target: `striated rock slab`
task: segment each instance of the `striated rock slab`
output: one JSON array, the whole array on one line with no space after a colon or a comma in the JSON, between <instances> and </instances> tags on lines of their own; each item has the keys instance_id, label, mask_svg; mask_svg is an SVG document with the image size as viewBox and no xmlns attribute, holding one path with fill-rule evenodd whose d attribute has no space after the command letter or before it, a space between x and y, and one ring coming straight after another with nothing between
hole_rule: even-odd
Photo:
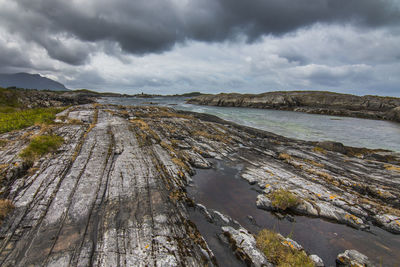
<instances>
[{"instance_id":1,"label":"striated rock slab","mask_svg":"<svg viewBox=\"0 0 400 267\"><path fill-rule=\"evenodd\" d=\"M258 196L256 203L257 207L270 211L279 211L278 207L274 207L270 198L272 192L282 189L293 194L300 200L295 206L291 206L287 210L295 213L325 218L349 225L356 228L368 229L370 223L374 223L391 232L398 233L399 219L398 203L400 176L395 167L369 160L364 160L357 157L351 158L341 153L316 147L312 148L286 149L281 145L282 150L278 150L275 157L261 157L250 151L246 151L246 159L252 159L252 163L245 168L241 176L252 184L258 184L263 193Z\"/></svg>"},{"instance_id":2,"label":"striated rock slab","mask_svg":"<svg viewBox=\"0 0 400 267\"><path fill-rule=\"evenodd\" d=\"M181 189L185 182L186 171L180 166L172 161L169 153L158 144L142 144L137 135L140 129L135 129L128 120L97 107L83 106L81 112L73 113L75 118L90 117L91 124L55 126L54 132L64 137L65 142L58 152L35 163L37 171L17 178L10 187L8 197L13 200L16 208L7 221L1 228L0 259L2 266L27 266L31 265L60 266L147 266L186 266L213 265L213 255L194 225L189 221L184 205L184 196L175 196L176 191L183 193Z\"/></svg>"},{"instance_id":3,"label":"striated rock slab","mask_svg":"<svg viewBox=\"0 0 400 267\"><path fill-rule=\"evenodd\" d=\"M254 237L244 228L240 228L237 230L232 227L228 226L223 226L222 230L229 239L232 244L236 247L235 250L236 255L240 258L250 266L260 267L263 266L273 266L267 259L262 252L257 249L256 245L256 241Z\"/></svg>"}]
</instances>

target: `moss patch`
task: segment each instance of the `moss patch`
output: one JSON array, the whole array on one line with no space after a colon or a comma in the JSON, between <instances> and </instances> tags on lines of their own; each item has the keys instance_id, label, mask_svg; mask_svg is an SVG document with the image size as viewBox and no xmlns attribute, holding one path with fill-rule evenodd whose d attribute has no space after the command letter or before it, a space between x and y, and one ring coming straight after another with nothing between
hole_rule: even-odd
<instances>
[{"instance_id":1,"label":"moss patch","mask_svg":"<svg viewBox=\"0 0 400 267\"><path fill-rule=\"evenodd\" d=\"M62 137L55 135L41 135L43 136L38 136L32 139L30 143L20 154L21 157L26 161L32 161L48 153L53 152L57 150L57 148L61 146L64 140Z\"/></svg>"},{"instance_id":2,"label":"moss patch","mask_svg":"<svg viewBox=\"0 0 400 267\"><path fill-rule=\"evenodd\" d=\"M296 266L313 267L314 265L310 258L306 254L304 251L299 251L295 249L290 246L284 245L284 240L276 233L272 231L264 229L259 232L256 238L257 243L257 247L264 253L268 260L277 266L281 267L292 266Z\"/></svg>"},{"instance_id":3,"label":"moss patch","mask_svg":"<svg viewBox=\"0 0 400 267\"><path fill-rule=\"evenodd\" d=\"M294 194L287 190L283 189L280 189L276 190L267 196L270 198L270 199L273 206L282 210L286 210L288 208L293 207L299 204L300 203L300 199Z\"/></svg>"}]
</instances>

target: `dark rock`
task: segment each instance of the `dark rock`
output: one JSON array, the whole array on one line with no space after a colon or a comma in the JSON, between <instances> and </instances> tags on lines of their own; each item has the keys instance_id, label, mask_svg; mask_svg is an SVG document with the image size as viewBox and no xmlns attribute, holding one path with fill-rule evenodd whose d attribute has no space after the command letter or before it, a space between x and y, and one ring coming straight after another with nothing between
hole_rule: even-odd
<instances>
[{"instance_id":1,"label":"dark rock","mask_svg":"<svg viewBox=\"0 0 400 267\"><path fill-rule=\"evenodd\" d=\"M321 141L323 142L318 142L317 145L318 146L325 149L332 151L333 151L344 154L346 151L345 147L342 143L338 142L330 141Z\"/></svg>"},{"instance_id":2,"label":"dark rock","mask_svg":"<svg viewBox=\"0 0 400 267\"><path fill-rule=\"evenodd\" d=\"M291 215L287 214L285 217L285 219L289 221L290 222L294 222L295 220L295 218Z\"/></svg>"}]
</instances>

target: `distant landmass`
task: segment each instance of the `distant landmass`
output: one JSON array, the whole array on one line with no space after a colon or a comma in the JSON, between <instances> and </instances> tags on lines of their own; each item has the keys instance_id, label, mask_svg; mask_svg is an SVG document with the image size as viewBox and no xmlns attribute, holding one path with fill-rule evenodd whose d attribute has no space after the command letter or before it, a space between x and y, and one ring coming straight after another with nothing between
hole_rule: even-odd
<instances>
[{"instance_id":1,"label":"distant landmass","mask_svg":"<svg viewBox=\"0 0 400 267\"><path fill-rule=\"evenodd\" d=\"M375 96L360 96L323 91L278 91L276 92L270 92L259 94L253 94L223 93L216 95L202 95L191 98L188 103L194 104L216 106L257 108L283 110L320 114L343 116L388 120L400 122L400 98Z\"/></svg>"},{"instance_id":2,"label":"distant landmass","mask_svg":"<svg viewBox=\"0 0 400 267\"><path fill-rule=\"evenodd\" d=\"M19 73L13 74L0 74L0 86L5 88L10 87L14 87L28 89L48 90L59 91L70 91L64 85L51 79L44 77L39 74Z\"/></svg>"}]
</instances>

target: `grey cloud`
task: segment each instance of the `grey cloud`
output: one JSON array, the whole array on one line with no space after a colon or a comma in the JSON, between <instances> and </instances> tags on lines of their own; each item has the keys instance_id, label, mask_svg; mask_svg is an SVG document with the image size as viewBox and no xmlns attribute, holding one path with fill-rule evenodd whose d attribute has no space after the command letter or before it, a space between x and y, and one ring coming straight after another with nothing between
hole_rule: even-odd
<instances>
[{"instance_id":1,"label":"grey cloud","mask_svg":"<svg viewBox=\"0 0 400 267\"><path fill-rule=\"evenodd\" d=\"M125 52L136 54L157 53L171 49L176 44L191 40L211 42L219 42L243 36L250 42L268 34L281 35L315 23L351 23L364 27L377 27L394 25L400 21L399 2L387 0L271 0L254 0L250 1L236 0L191 0L186 4L175 1L153 0L155 1L141 0L134 1L124 0L108 1L104 0L94 1L87 0L79 4L75 1L47 0L16 0L17 7L6 12L0 11L2 24L7 26L11 31L16 32L44 47L52 58L74 65L85 64L90 54L97 51L89 43L104 42L114 42ZM79 46L66 46L54 37L60 34L83 41Z\"/></svg>"},{"instance_id":2,"label":"grey cloud","mask_svg":"<svg viewBox=\"0 0 400 267\"><path fill-rule=\"evenodd\" d=\"M0 43L0 73L5 73L12 72L18 69L25 68L30 68L33 66L32 65L29 59L22 55L20 51L17 49L10 49L4 46Z\"/></svg>"}]
</instances>

